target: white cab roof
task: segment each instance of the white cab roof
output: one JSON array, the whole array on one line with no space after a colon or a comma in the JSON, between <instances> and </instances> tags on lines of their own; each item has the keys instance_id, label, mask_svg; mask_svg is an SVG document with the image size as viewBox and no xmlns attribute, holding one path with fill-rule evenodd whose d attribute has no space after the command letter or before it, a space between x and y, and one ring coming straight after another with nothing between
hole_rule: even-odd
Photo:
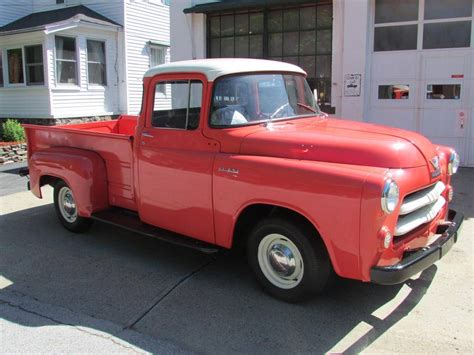
<instances>
[{"instance_id":1,"label":"white cab roof","mask_svg":"<svg viewBox=\"0 0 474 355\"><path fill-rule=\"evenodd\" d=\"M159 74L170 73L201 73L205 75L209 81L213 81L217 78L224 75L241 73L256 72L292 72L306 75L305 71L295 65L277 61L254 59L226 58L220 58L218 59L205 59L182 61L173 62L156 66L148 70L144 76L149 77Z\"/></svg>"}]
</instances>

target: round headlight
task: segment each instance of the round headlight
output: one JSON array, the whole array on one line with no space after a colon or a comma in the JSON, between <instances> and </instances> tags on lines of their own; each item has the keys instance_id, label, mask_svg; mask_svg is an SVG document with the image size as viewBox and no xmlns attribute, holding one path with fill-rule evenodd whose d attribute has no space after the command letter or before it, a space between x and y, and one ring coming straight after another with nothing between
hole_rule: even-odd
<instances>
[{"instance_id":1,"label":"round headlight","mask_svg":"<svg viewBox=\"0 0 474 355\"><path fill-rule=\"evenodd\" d=\"M459 167L460 163L460 156L453 150L451 153L449 160L448 167L448 174L451 175L455 174L457 171Z\"/></svg>"},{"instance_id":2,"label":"round headlight","mask_svg":"<svg viewBox=\"0 0 474 355\"><path fill-rule=\"evenodd\" d=\"M381 202L381 206L384 212L388 213L392 213L395 209L398 203L399 199L399 190L398 186L395 181L390 179L386 179L382 192Z\"/></svg>"}]
</instances>

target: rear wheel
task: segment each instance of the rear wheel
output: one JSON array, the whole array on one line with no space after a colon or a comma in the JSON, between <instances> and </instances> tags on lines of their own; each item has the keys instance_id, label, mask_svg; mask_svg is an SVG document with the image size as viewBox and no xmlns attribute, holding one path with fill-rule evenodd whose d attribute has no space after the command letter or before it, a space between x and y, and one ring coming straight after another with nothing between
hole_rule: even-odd
<instances>
[{"instance_id":1,"label":"rear wheel","mask_svg":"<svg viewBox=\"0 0 474 355\"><path fill-rule=\"evenodd\" d=\"M266 292L277 298L289 302L297 302L307 299L324 290L329 280L331 273L331 265L324 245L314 231L301 226L297 223L280 218L269 218L258 224L251 233L247 247L249 262L258 280Z\"/></svg>"},{"instance_id":2,"label":"rear wheel","mask_svg":"<svg viewBox=\"0 0 474 355\"><path fill-rule=\"evenodd\" d=\"M62 225L70 231L77 233L85 232L89 229L93 221L89 218L80 217L78 214L76 203L72 190L63 180L56 182L54 189L54 204L57 215Z\"/></svg>"}]
</instances>

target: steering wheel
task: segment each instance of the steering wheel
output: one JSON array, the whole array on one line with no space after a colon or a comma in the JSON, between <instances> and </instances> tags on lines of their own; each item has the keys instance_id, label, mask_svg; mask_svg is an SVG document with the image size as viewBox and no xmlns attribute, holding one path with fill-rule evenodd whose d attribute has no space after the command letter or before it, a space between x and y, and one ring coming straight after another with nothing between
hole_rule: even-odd
<instances>
[{"instance_id":1,"label":"steering wheel","mask_svg":"<svg viewBox=\"0 0 474 355\"><path fill-rule=\"evenodd\" d=\"M269 117L272 119L276 117L279 114L286 108L290 106L290 104L288 103L286 103L284 104L279 107L271 114L270 115Z\"/></svg>"}]
</instances>

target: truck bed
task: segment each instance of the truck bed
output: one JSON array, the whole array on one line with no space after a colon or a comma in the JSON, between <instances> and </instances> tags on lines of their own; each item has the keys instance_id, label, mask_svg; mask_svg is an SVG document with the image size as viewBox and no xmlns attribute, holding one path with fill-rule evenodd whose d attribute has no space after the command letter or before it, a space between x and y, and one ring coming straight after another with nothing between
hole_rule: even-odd
<instances>
[{"instance_id":1,"label":"truck bed","mask_svg":"<svg viewBox=\"0 0 474 355\"><path fill-rule=\"evenodd\" d=\"M133 175L132 170L133 162L132 149L133 143L132 139L137 122L137 116L120 116L117 120L96 122L81 124L54 126L24 125L28 146L28 159L37 151L55 147L64 147L77 148L96 152L102 157L105 163L108 185L108 193L110 205L136 210L133 188Z\"/></svg>"}]
</instances>

